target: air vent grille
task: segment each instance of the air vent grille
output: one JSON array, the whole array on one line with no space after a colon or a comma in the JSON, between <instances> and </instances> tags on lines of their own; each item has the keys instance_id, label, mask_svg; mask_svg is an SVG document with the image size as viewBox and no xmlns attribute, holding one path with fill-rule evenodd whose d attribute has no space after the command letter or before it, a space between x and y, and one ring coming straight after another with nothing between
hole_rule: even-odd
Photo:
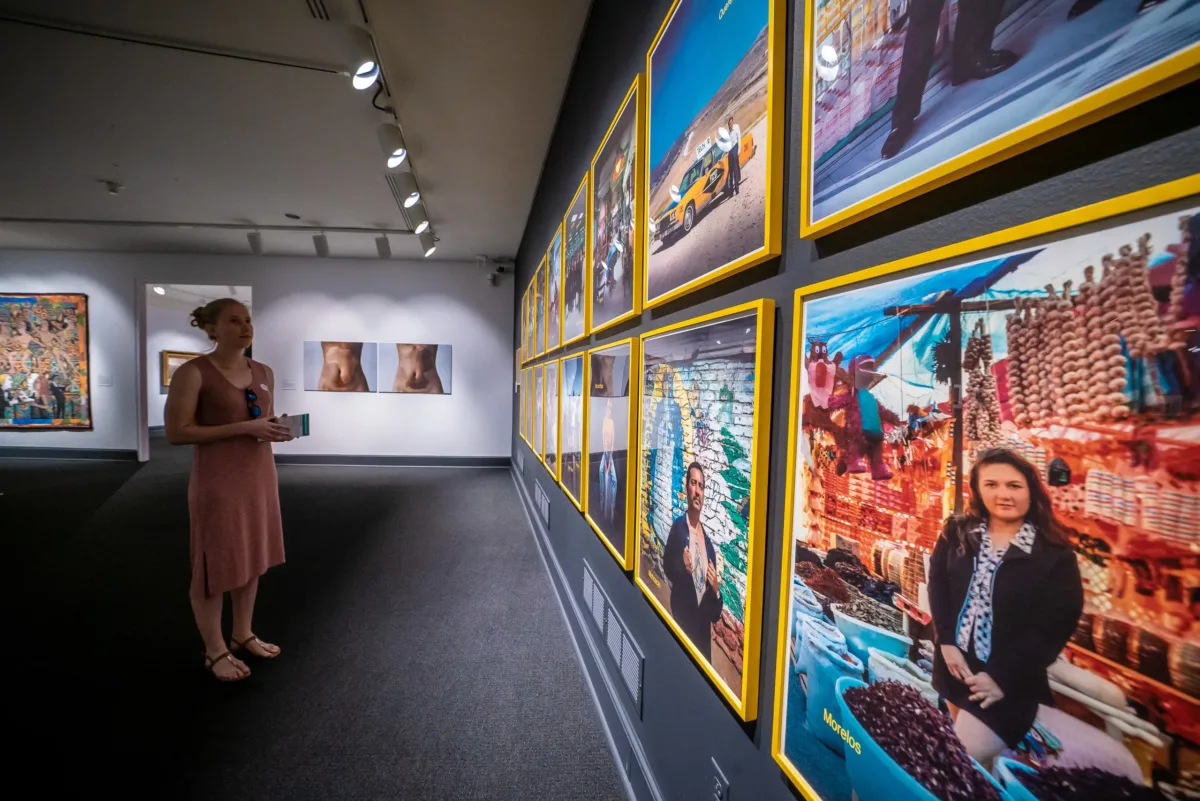
<instances>
[{"instance_id":1,"label":"air vent grille","mask_svg":"<svg viewBox=\"0 0 1200 801\"><path fill-rule=\"evenodd\" d=\"M629 635L626 628L585 560L583 574L582 597L590 612L597 629L604 638L609 653L621 676L623 683L640 718L642 714L642 694L644 670L644 656Z\"/></svg>"},{"instance_id":2,"label":"air vent grille","mask_svg":"<svg viewBox=\"0 0 1200 801\"><path fill-rule=\"evenodd\" d=\"M331 18L326 5L325 0L304 0L309 12L314 19L325 21L329 21Z\"/></svg>"}]
</instances>

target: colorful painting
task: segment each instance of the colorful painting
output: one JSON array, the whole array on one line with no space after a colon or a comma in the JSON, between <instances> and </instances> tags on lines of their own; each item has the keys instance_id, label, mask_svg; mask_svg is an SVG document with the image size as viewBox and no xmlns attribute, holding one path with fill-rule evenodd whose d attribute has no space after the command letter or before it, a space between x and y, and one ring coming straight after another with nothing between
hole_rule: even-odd
<instances>
[{"instance_id":1,"label":"colorful painting","mask_svg":"<svg viewBox=\"0 0 1200 801\"><path fill-rule=\"evenodd\" d=\"M547 252L548 267L547 290L547 351L554 350L562 345L564 307L562 302L563 288L563 233L561 225L551 242Z\"/></svg>"},{"instance_id":2,"label":"colorful painting","mask_svg":"<svg viewBox=\"0 0 1200 801\"><path fill-rule=\"evenodd\" d=\"M637 231L642 212L641 190L642 158L638 151L644 92L639 90L642 80L640 74L632 85L593 160L590 175L591 193L591 228L590 319L591 331L595 332L631 317L642 309L638 289L641 265L640 236Z\"/></svg>"},{"instance_id":3,"label":"colorful painting","mask_svg":"<svg viewBox=\"0 0 1200 801\"><path fill-rule=\"evenodd\" d=\"M924 273L910 269L876 282L797 299L790 500L780 640L776 756L798 787L824 799L851 799L856 772L836 769L846 750L841 731L859 726L832 688L838 676L897 678L918 688L933 705L968 685L944 672L949 646L970 675L986 677L1003 691L993 714L952 707L953 727L968 753L985 766L1000 758L1036 768L1064 765L1094 767L1182 798L1197 790L1189 766L1200 760L1200 466L1200 206L1176 207L1031 246L991 247L992 255ZM950 575L958 528L943 523L957 512L985 522L972 536L992 531L986 520L1011 520L1031 537L1008 548L989 585L996 599L986 652L959 618L966 610ZM1017 586L1018 546L1034 561L1065 551L1066 569ZM1014 682L1007 670L1014 660L1049 677L1055 708L1033 698L1038 683ZM845 643L845 650L813 669L818 629ZM1034 727L998 734L1019 704L1038 708ZM986 483L997 458L1011 477ZM952 643L934 635L954 631Z\"/></svg>"},{"instance_id":4,"label":"colorful painting","mask_svg":"<svg viewBox=\"0 0 1200 801\"><path fill-rule=\"evenodd\" d=\"M323 341L305 341L304 346L304 390L309 391L365 393L378 391L378 345L372 342Z\"/></svg>"},{"instance_id":5,"label":"colorful painting","mask_svg":"<svg viewBox=\"0 0 1200 801\"><path fill-rule=\"evenodd\" d=\"M836 0L805 5L804 100L808 129L802 141L802 236L814 236L836 229L1170 89L1200 62L1200 7L1190 0L1145 0L1126 4L1093 0L991 0L967 4L953 0Z\"/></svg>"},{"instance_id":6,"label":"colorful painting","mask_svg":"<svg viewBox=\"0 0 1200 801\"><path fill-rule=\"evenodd\" d=\"M743 720L756 717L759 601L766 481L765 474L774 307L771 301L763 300L644 335L641 344L641 404L638 483L638 540L636 580L656 608Z\"/></svg>"},{"instance_id":7,"label":"colorful painting","mask_svg":"<svg viewBox=\"0 0 1200 801\"><path fill-rule=\"evenodd\" d=\"M555 360L544 365L545 397L544 396L545 412L542 458L546 467L557 481L558 475L558 446L559 410L559 362Z\"/></svg>"},{"instance_id":8,"label":"colorful painting","mask_svg":"<svg viewBox=\"0 0 1200 801\"><path fill-rule=\"evenodd\" d=\"M570 205L563 223L565 243L565 259L563 287L564 309L563 334L564 344L568 344L583 337L587 333L585 307L588 219L587 213L588 191L588 181L586 175Z\"/></svg>"},{"instance_id":9,"label":"colorful painting","mask_svg":"<svg viewBox=\"0 0 1200 801\"><path fill-rule=\"evenodd\" d=\"M81 294L0 294L0 428L11 430L89 430L93 427L90 407L88 297Z\"/></svg>"},{"instance_id":10,"label":"colorful painting","mask_svg":"<svg viewBox=\"0 0 1200 801\"><path fill-rule=\"evenodd\" d=\"M532 415L531 419L533 436L531 444L534 451L540 460L544 461L543 435L544 429L544 365L534 365L533 370L533 382Z\"/></svg>"},{"instance_id":11,"label":"colorful painting","mask_svg":"<svg viewBox=\"0 0 1200 801\"><path fill-rule=\"evenodd\" d=\"M636 446L636 410L633 403L636 374L636 340L631 339L588 352L586 421L588 430L586 443L587 481L585 493L587 520L624 569L633 565L632 543L634 527L632 517L634 504L630 454Z\"/></svg>"},{"instance_id":12,"label":"colorful painting","mask_svg":"<svg viewBox=\"0 0 1200 801\"><path fill-rule=\"evenodd\" d=\"M535 274L533 285L533 309L535 317L533 324L534 342L534 356L540 356L547 351L547 296L546 292L548 267L547 260L544 256Z\"/></svg>"},{"instance_id":13,"label":"colorful painting","mask_svg":"<svg viewBox=\"0 0 1200 801\"><path fill-rule=\"evenodd\" d=\"M577 507L581 507L583 495L583 477L584 387L584 354L561 360L561 389L562 397L560 421L561 429L561 452L560 483L568 496Z\"/></svg>"},{"instance_id":14,"label":"colorful painting","mask_svg":"<svg viewBox=\"0 0 1200 801\"><path fill-rule=\"evenodd\" d=\"M452 360L453 346L446 344L378 343L378 386L380 392L393 393L450 395L452 391Z\"/></svg>"},{"instance_id":15,"label":"colorful painting","mask_svg":"<svg viewBox=\"0 0 1200 801\"><path fill-rule=\"evenodd\" d=\"M648 114L648 224L643 235L646 244L645 305L658 305L778 254L781 249L779 218L782 120L784 75L779 66L783 56L782 21L786 5L782 0L676 0L647 56Z\"/></svg>"}]
</instances>

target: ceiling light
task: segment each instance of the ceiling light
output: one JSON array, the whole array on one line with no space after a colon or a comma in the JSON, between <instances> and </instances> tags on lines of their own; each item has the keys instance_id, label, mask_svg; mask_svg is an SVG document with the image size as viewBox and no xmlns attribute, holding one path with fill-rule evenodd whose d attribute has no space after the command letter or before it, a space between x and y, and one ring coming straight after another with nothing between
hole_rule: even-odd
<instances>
[{"instance_id":1,"label":"ceiling light","mask_svg":"<svg viewBox=\"0 0 1200 801\"><path fill-rule=\"evenodd\" d=\"M386 235L375 238L375 241L378 254L381 259L387 259L391 258L391 252L390 243Z\"/></svg>"},{"instance_id":2,"label":"ceiling light","mask_svg":"<svg viewBox=\"0 0 1200 801\"><path fill-rule=\"evenodd\" d=\"M247 237L251 251L256 255L263 255L263 241L261 232L257 231L247 232Z\"/></svg>"},{"instance_id":3,"label":"ceiling light","mask_svg":"<svg viewBox=\"0 0 1200 801\"><path fill-rule=\"evenodd\" d=\"M376 59L375 50L370 34L366 30L352 25L349 30L349 38L346 62L346 71L352 78L352 85L357 90L364 90L375 84L380 75L380 68Z\"/></svg>"},{"instance_id":4,"label":"ceiling light","mask_svg":"<svg viewBox=\"0 0 1200 801\"><path fill-rule=\"evenodd\" d=\"M415 204L408 212L409 221L413 227L413 232L419 235L428 229L430 224L426 213L423 204Z\"/></svg>"},{"instance_id":5,"label":"ceiling light","mask_svg":"<svg viewBox=\"0 0 1200 801\"><path fill-rule=\"evenodd\" d=\"M436 243L435 238L431 229L428 228L418 235L419 242L420 242L424 257L428 258L436 251Z\"/></svg>"},{"instance_id":6,"label":"ceiling light","mask_svg":"<svg viewBox=\"0 0 1200 801\"><path fill-rule=\"evenodd\" d=\"M398 174L396 182L397 194L402 200L403 205L405 209L411 209L416 203L420 201L420 194L415 177L411 172L406 172Z\"/></svg>"},{"instance_id":7,"label":"ceiling light","mask_svg":"<svg viewBox=\"0 0 1200 801\"><path fill-rule=\"evenodd\" d=\"M328 257L330 254L329 243L326 235L322 233L313 236L314 247L318 257Z\"/></svg>"},{"instance_id":8,"label":"ceiling light","mask_svg":"<svg viewBox=\"0 0 1200 801\"><path fill-rule=\"evenodd\" d=\"M395 124L385 123L378 127L378 138L385 157L388 169L395 169L403 164L407 156L407 149L400 130Z\"/></svg>"},{"instance_id":9,"label":"ceiling light","mask_svg":"<svg viewBox=\"0 0 1200 801\"><path fill-rule=\"evenodd\" d=\"M153 291L157 294L161 296L166 294L165 288L161 286L154 286Z\"/></svg>"}]
</instances>

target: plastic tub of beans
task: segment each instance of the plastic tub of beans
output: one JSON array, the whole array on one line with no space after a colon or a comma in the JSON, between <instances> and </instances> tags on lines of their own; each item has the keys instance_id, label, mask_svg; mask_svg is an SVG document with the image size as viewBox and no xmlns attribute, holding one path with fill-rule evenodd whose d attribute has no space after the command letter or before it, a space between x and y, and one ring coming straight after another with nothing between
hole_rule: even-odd
<instances>
[{"instance_id":1,"label":"plastic tub of beans","mask_svg":"<svg viewBox=\"0 0 1200 801\"><path fill-rule=\"evenodd\" d=\"M842 604L833 604L832 609L836 626L845 636L849 650L865 664L869 661L871 647L885 653L906 658L912 645L912 640L908 637L864 621L857 616L847 613Z\"/></svg>"},{"instance_id":2,"label":"plastic tub of beans","mask_svg":"<svg viewBox=\"0 0 1200 801\"><path fill-rule=\"evenodd\" d=\"M996 777L1012 801L1040 801L1026 789L1020 780L1021 775L1033 773L1033 769L1028 766L1005 757L997 757L994 770Z\"/></svg>"},{"instance_id":3,"label":"plastic tub of beans","mask_svg":"<svg viewBox=\"0 0 1200 801\"><path fill-rule=\"evenodd\" d=\"M848 677L838 679L835 692L839 719L828 718L826 722L832 730L835 726L844 742L844 751L848 776L859 801L1009 801L1000 784L969 757L953 735L952 726L947 719L938 723L941 728L941 738L957 744L957 770L966 772L942 784L942 791L936 795L904 768L873 738L851 710L844 695L849 689L869 687L864 682ZM913 731L910 735L914 758L923 753L928 760L928 749L942 759L950 749L939 743L939 747L931 748L931 742L917 740L929 736L925 733ZM916 694L916 698L931 714L944 716ZM919 726L920 722L908 714L904 725ZM915 688L897 684L915 694ZM905 738L906 732L898 731L898 737ZM883 684L875 684L877 690Z\"/></svg>"},{"instance_id":4,"label":"plastic tub of beans","mask_svg":"<svg viewBox=\"0 0 1200 801\"><path fill-rule=\"evenodd\" d=\"M1124 776L1116 775L1094 767L1054 767L1035 769L1010 759L1002 757L997 759L995 769L997 777L1012 801L1114 801L1163 801L1164 797L1158 790Z\"/></svg>"}]
</instances>

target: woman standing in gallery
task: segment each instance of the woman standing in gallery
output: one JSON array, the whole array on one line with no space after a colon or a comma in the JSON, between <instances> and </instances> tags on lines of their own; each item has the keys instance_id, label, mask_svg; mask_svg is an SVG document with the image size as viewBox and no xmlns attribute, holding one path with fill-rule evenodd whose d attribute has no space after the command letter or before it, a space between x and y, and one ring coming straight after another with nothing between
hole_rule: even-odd
<instances>
[{"instance_id":1,"label":"woman standing in gallery","mask_svg":"<svg viewBox=\"0 0 1200 801\"><path fill-rule=\"evenodd\" d=\"M249 668L232 650L267 659L278 657L281 649L256 637L251 627L259 576L285 560L277 479L271 443L291 440L289 429L274 419L273 400L274 378L270 368L245 356L254 336L248 308L232 298L223 298L193 310L191 324L204 330L215 346L212 352L181 365L172 378L165 411L166 437L174 445L194 445L194 459L189 488L191 584L189 593L194 616L205 646L205 666L220 681L236 681L250 676ZM233 605L233 633L227 646L221 627L223 593L230 592Z\"/></svg>"},{"instance_id":2,"label":"woman standing in gallery","mask_svg":"<svg viewBox=\"0 0 1200 801\"><path fill-rule=\"evenodd\" d=\"M1100 730L1054 708L1047 671L1066 646L1083 612L1083 586L1075 554L1053 513L1051 501L1033 465L1011 450L996 448L981 452L970 474L971 501L968 513L948 519L931 557L928 590L938 648L935 652L933 685L950 706L956 732L971 756L986 767L1007 747L1014 749L1031 736L1048 764L1094 766L1140 781L1137 762L1123 745Z\"/></svg>"}]
</instances>

